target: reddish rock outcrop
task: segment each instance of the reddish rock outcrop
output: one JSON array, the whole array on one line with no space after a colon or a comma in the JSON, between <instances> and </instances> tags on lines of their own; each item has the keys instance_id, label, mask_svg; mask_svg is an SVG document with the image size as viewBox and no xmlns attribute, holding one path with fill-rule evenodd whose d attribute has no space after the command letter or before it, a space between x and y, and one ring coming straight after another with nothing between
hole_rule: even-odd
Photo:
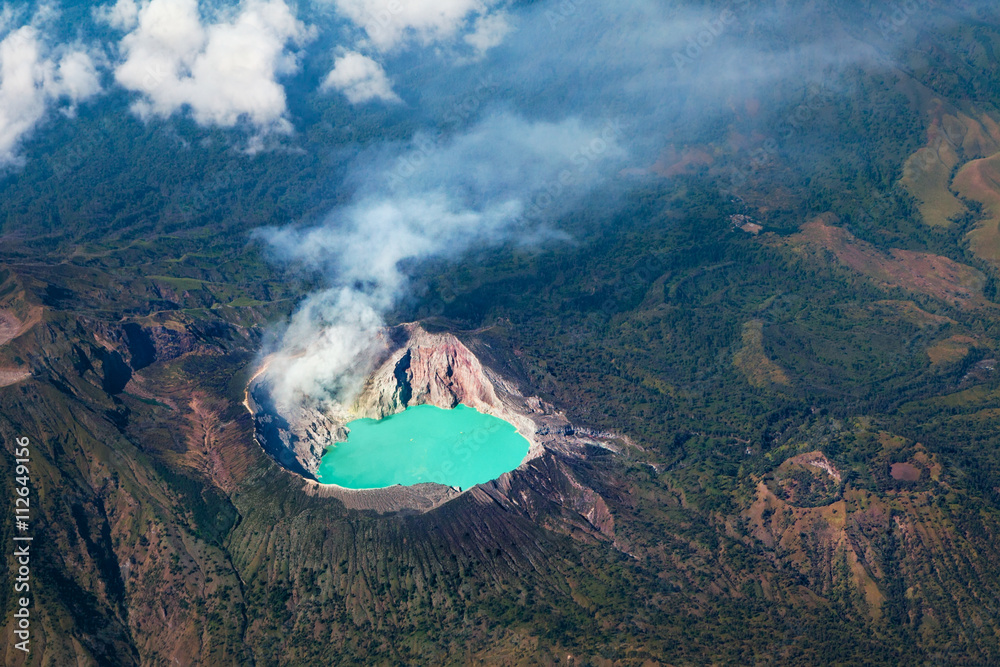
<instances>
[{"instance_id":1,"label":"reddish rock outcrop","mask_svg":"<svg viewBox=\"0 0 1000 667\"><path fill-rule=\"evenodd\" d=\"M355 403L354 411L361 416L378 419L401 411L412 405L430 405L450 409L461 403L476 408L495 408L501 402L483 366L467 347L451 334L431 334L416 325L406 325L406 343L391 354L371 376Z\"/></svg>"}]
</instances>

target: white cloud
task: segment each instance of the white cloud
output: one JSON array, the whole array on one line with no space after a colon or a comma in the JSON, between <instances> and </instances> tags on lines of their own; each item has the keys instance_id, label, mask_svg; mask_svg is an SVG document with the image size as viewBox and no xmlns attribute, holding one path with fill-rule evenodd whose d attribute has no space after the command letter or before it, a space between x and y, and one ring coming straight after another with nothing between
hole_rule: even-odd
<instances>
[{"instance_id":1,"label":"white cloud","mask_svg":"<svg viewBox=\"0 0 1000 667\"><path fill-rule=\"evenodd\" d=\"M365 37L356 41L355 50L339 58L321 88L341 90L353 104L372 100L399 101L381 63L361 52L389 52L415 44L426 47L436 44L462 43L474 50L476 58L482 57L485 52L501 43L510 29L505 12L493 10L502 0L332 0L339 13L364 31ZM469 61L459 54L452 61L456 63Z\"/></svg>"},{"instance_id":2,"label":"white cloud","mask_svg":"<svg viewBox=\"0 0 1000 667\"><path fill-rule=\"evenodd\" d=\"M7 32L14 23L16 18L14 8L8 4L4 4L0 9L0 34Z\"/></svg>"},{"instance_id":3,"label":"white cloud","mask_svg":"<svg viewBox=\"0 0 1000 667\"><path fill-rule=\"evenodd\" d=\"M470 22L474 17L486 17L497 0L399 0L334 0L339 12L364 30L370 43L379 50L390 50L409 41L414 41L425 46L438 42L455 39L459 34L469 29Z\"/></svg>"},{"instance_id":4,"label":"white cloud","mask_svg":"<svg viewBox=\"0 0 1000 667\"><path fill-rule=\"evenodd\" d=\"M138 24L138 6L134 0L117 0L117 2L113 5L95 7L93 10L94 18L107 24L114 28L121 30L131 30Z\"/></svg>"},{"instance_id":5,"label":"white cloud","mask_svg":"<svg viewBox=\"0 0 1000 667\"><path fill-rule=\"evenodd\" d=\"M477 54L481 55L490 49L501 44L504 38L509 32L511 28L505 13L497 13L478 17L475 23L473 31L464 37L465 42L477 50Z\"/></svg>"},{"instance_id":6,"label":"white cloud","mask_svg":"<svg viewBox=\"0 0 1000 667\"><path fill-rule=\"evenodd\" d=\"M39 29L32 25L26 25L8 34L0 43L0 166L8 166L20 162L17 151L21 141L42 121L49 108L61 102L68 103L67 109L72 110L75 104L96 95L100 90L100 84L92 59L83 51L64 48L53 54L45 43Z\"/></svg>"},{"instance_id":7,"label":"white cloud","mask_svg":"<svg viewBox=\"0 0 1000 667\"><path fill-rule=\"evenodd\" d=\"M89 54L83 51L76 50L65 53L59 61L57 77L57 92L73 102L85 100L97 94L101 89L97 72L93 61Z\"/></svg>"},{"instance_id":8,"label":"white cloud","mask_svg":"<svg viewBox=\"0 0 1000 667\"><path fill-rule=\"evenodd\" d=\"M393 92L391 83L381 65L372 59L358 52L349 52L336 59L333 70L328 74L322 86L323 90L335 89L343 92L351 103L356 104L378 99L385 101L399 101L398 96Z\"/></svg>"},{"instance_id":9,"label":"white cloud","mask_svg":"<svg viewBox=\"0 0 1000 667\"><path fill-rule=\"evenodd\" d=\"M137 7L132 29L120 42L123 60L115 70L115 78L123 87L141 94L133 109L143 117L156 116L166 117L184 108L189 108L197 123L232 127L244 118L262 132L289 130L285 91L277 79L298 69L297 58L287 47L303 44L312 34L282 0L245 0L232 15L212 22L203 19L196 0L150 0ZM131 15L131 0L120 0L105 13L112 24L127 25Z\"/></svg>"}]
</instances>

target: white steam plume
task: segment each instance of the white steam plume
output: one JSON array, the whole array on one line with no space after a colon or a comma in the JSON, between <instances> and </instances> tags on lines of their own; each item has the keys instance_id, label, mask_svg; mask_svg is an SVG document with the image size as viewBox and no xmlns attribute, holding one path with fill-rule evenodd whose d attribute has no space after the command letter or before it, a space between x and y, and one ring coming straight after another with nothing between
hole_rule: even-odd
<instances>
[{"instance_id":1,"label":"white steam plume","mask_svg":"<svg viewBox=\"0 0 1000 667\"><path fill-rule=\"evenodd\" d=\"M330 287L307 298L293 317L269 366L269 377L278 404L292 404L307 400L350 400L379 351L378 332L384 325L384 314L407 288L406 266L431 257L455 256L474 246L500 243L517 233L534 234L582 193L597 183L624 154L617 144L619 126L588 127L576 119L557 123L531 122L505 115L488 119L465 134L449 140L418 139L394 161L374 158L374 176L361 189L355 203L333 213L325 225L305 230L265 230L262 235L279 258L322 272Z\"/></svg>"}]
</instances>

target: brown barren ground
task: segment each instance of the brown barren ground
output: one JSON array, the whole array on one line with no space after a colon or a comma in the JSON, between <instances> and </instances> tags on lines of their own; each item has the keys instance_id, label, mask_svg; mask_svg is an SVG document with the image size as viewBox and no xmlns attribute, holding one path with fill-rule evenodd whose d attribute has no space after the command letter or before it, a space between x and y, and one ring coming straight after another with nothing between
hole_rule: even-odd
<instances>
[{"instance_id":1,"label":"brown barren ground","mask_svg":"<svg viewBox=\"0 0 1000 667\"><path fill-rule=\"evenodd\" d=\"M891 465L891 474L892 478L898 481L909 481L914 482L920 480L921 470L912 464L903 462L904 463L895 463Z\"/></svg>"},{"instance_id":2,"label":"brown barren ground","mask_svg":"<svg viewBox=\"0 0 1000 667\"><path fill-rule=\"evenodd\" d=\"M0 346L7 344L17 336L21 328L22 324L19 320L7 311L0 310Z\"/></svg>"},{"instance_id":3,"label":"brown barren ground","mask_svg":"<svg viewBox=\"0 0 1000 667\"><path fill-rule=\"evenodd\" d=\"M5 345L25 333L41 321L42 317L42 308L37 306L30 309L27 320L23 322L10 311L0 309L0 346Z\"/></svg>"},{"instance_id":4,"label":"brown barren ground","mask_svg":"<svg viewBox=\"0 0 1000 667\"><path fill-rule=\"evenodd\" d=\"M17 369L0 369L0 387L7 387L30 377L32 376L30 372Z\"/></svg>"},{"instance_id":5,"label":"brown barren ground","mask_svg":"<svg viewBox=\"0 0 1000 667\"><path fill-rule=\"evenodd\" d=\"M826 214L800 227L800 232L786 240L791 246L820 248L833 254L839 262L887 287L896 287L923 294L965 307L976 307L984 302L981 293L986 278L977 270L942 256L893 248L887 255L866 242L859 240L847 231L833 225L839 220L831 214Z\"/></svg>"}]
</instances>

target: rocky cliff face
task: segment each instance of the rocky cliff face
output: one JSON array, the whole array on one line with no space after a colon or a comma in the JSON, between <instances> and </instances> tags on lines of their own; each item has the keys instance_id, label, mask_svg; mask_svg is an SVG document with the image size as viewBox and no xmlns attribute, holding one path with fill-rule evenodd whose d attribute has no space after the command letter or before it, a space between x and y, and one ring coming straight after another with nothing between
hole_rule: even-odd
<instances>
[{"instance_id":1,"label":"rocky cliff face","mask_svg":"<svg viewBox=\"0 0 1000 667\"><path fill-rule=\"evenodd\" d=\"M482 365L467 347L451 334L431 334L416 325L408 325L403 328L407 334L404 346L393 352L369 380L354 406L356 412L364 417L381 418L399 412L412 405L432 405L447 409L462 403L478 409L496 408L501 402Z\"/></svg>"}]
</instances>

